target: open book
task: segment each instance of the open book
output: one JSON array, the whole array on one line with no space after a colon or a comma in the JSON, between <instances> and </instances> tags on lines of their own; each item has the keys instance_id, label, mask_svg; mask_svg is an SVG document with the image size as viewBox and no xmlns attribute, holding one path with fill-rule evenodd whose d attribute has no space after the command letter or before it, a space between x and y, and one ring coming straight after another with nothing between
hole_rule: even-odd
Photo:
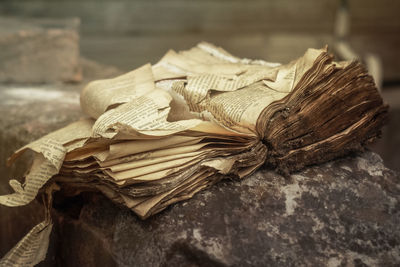
<instances>
[{"instance_id":1,"label":"open book","mask_svg":"<svg viewBox=\"0 0 400 267\"><path fill-rule=\"evenodd\" d=\"M68 192L99 191L115 202L128 207L143 219L164 209L170 204L190 198L197 192L227 177L244 178L264 164L286 173L360 149L376 138L387 115L387 107L383 103L371 77L359 62L335 62L325 49L308 49L302 57L285 65L258 60L240 59L219 48L207 43L201 43L189 50L177 53L171 50L155 65L148 64L116 78L94 81L87 85L81 95L82 110L91 118L83 119L48 135L22 148L10 157L9 164L28 148L36 152L32 167L26 177L23 185L15 180L9 181L16 193L0 197L0 203L9 206L25 205L34 199L39 191L57 185ZM39 243L49 231L40 230L33 238ZM31 251L16 251L15 255L26 253L36 254Z\"/></svg>"},{"instance_id":2,"label":"open book","mask_svg":"<svg viewBox=\"0 0 400 267\"><path fill-rule=\"evenodd\" d=\"M226 177L246 177L262 165L266 164L283 172L295 171L307 165L323 162L361 148L378 135L387 113L387 109L366 70L358 62L334 62L325 49L308 49L303 57L284 65L257 60L240 59L219 48L207 43L201 43L189 50L177 53L171 50L155 65L148 64L114 79L92 81L81 93L81 107L90 118L81 120L48 135L19 150L10 159L10 163L28 148L38 153L23 186L12 179L10 183L17 193L0 197L2 203L11 206L23 205L31 201L50 178L63 188L70 186L83 190L99 190L112 200L130 208L143 219L162 210L172 203L190 198L197 192Z\"/></svg>"},{"instance_id":3,"label":"open book","mask_svg":"<svg viewBox=\"0 0 400 267\"><path fill-rule=\"evenodd\" d=\"M90 190L99 190L114 201L130 208L141 217L145 218L162 210L172 203L190 198L197 192L225 177L246 177L265 163L283 172L294 171L307 165L325 161L361 148L376 137L387 114L387 109L366 70L358 62L334 62L325 49L308 49L303 57L285 65L257 60L240 59L219 48L207 43L201 43L189 50L177 53L171 50L154 66L148 64L133 71L112 79L94 81L87 85L81 95L82 109L90 118L79 121L37 140L18 151L10 158L10 163L27 148L37 152L35 160L23 186L12 179L10 183L17 193L0 197L2 203L11 206L23 205L31 201L42 187L50 179L63 187L68 186Z\"/></svg>"}]
</instances>

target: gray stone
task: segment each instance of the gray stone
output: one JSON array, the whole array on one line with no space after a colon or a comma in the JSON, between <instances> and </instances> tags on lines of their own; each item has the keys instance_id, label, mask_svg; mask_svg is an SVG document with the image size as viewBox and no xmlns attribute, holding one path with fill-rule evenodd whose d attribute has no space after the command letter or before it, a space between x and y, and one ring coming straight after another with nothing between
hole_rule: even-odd
<instances>
[{"instance_id":1,"label":"gray stone","mask_svg":"<svg viewBox=\"0 0 400 267\"><path fill-rule=\"evenodd\" d=\"M387 169L378 155L371 151L316 166L312 166L285 179L272 171L262 168L243 181L227 180L195 195L192 199L174 205L144 222L126 208L118 207L99 194L88 193L72 198L63 199L61 191L57 196L53 216L55 224L51 256L59 266L398 266L400 262L400 189L398 173Z\"/></svg>"},{"instance_id":2,"label":"gray stone","mask_svg":"<svg viewBox=\"0 0 400 267\"><path fill-rule=\"evenodd\" d=\"M79 19L68 20L52 19L24 19L8 18L0 18L0 82L33 83L42 83L59 81L68 82L73 82L80 81L82 78L79 62L79 36L78 31L79 23Z\"/></svg>"}]
</instances>

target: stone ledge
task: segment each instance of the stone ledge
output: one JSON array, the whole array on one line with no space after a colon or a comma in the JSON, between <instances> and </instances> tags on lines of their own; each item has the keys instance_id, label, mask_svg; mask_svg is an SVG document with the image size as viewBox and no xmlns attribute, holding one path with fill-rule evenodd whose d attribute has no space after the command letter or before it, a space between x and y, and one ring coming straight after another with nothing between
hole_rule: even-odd
<instances>
[{"instance_id":1,"label":"stone ledge","mask_svg":"<svg viewBox=\"0 0 400 267\"><path fill-rule=\"evenodd\" d=\"M85 194L72 199L64 199L58 194L53 215L56 224L52 250L56 254L55 260L59 266L99 266L103 262L110 266L302 266L394 266L400 262L400 190L398 173L387 169L378 155L371 152L362 154L311 167L291 176L290 181L269 170L261 169L244 181L225 181L197 194L192 199L175 205L143 222L130 211L116 206L99 194Z\"/></svg>"}]
</instances>

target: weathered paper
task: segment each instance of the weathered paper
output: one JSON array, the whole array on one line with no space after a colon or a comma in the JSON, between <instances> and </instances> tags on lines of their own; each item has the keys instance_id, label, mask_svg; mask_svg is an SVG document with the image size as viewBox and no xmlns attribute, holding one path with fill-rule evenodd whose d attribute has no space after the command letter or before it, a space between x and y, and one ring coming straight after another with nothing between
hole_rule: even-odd
<instances>
[{"instance_id":1,"label":"weathered paper","mask_svg":"<svg viewBox=\"0 0 400 267\"><path fill-rule=\"evenodd\" d=\"M52 223L48 221L43 221L37 225L14 246L0 261L0 266L9 267L21 267L19 266L29 267L34 266L45 259L47 252L49 241L49 237L52 230Z\"/></svg>"},{"instance_id":2,"label":"weathered paper","mask_svg":"<svg viewBox=\"0 0 400 267\"><path fill-rule=\"evenodd\" d=\"M226 78L232 78L248 71L262 70L266 68L274 68L281 65L278 63L272 63L261 60L240 59L232 55L223 49L208 43L202 42L192 49L178 53L172 50L171 50L156 64L152 67L154 75L155 81L184 78L188 76L199 75L219 75Z\"/></svg>"},{"instance_id":3,"label":"weathered paper","mask_svg":"<svg viewBox=\"0 0 400 267\"><path fill-rule=\"evenodd\" d=\"M153 157L146 157L146 159L138 160L133 161L125 163L117 164L110 166L109 169L113 172L118 172L149 166L153 166L150 168L154 169L154 165L157 164L165 162L169 162L173 160L191 157L197 156L205 152L203 151L198 151L194 150L194 151L176 153L169 155ZM200 144L203 145L205 144ZM190 146L193 147L195 146Z\"/></svg>"},{"instance_id":4,"label":"weathered paper","mask_svg":"<svg viewBox=\"0 0 400 267\"><path fill-rule=\"evenodd\" d=\"M256 124L261 113L264 109L274 101L279 100L286 96L288 93L272 90L260 82L258 82L237 91L211 95L207 105L207 109L214 117L217 121L229 128L242 132L256 132Z\"/></svg>"},{"instance_id":5,"label":"weathered paper","mask_svg":"<svg viewBox=\"0 0 400 267\"><path fill-rule=\"evenodd\" d=\"M48 134L37 140L21 148L14 153L8 160L8 164L12 164L19 156L27 150L30 149L40 154L42 147L46 146L45 143L50 142L55 142L65 145L68 151L72 150L78 147L83 146L84 142L91 136L91 131L94 121L90 119L83 119L76 122L70 124L65 127Z\"/></svg>"},{"instance_id":6,"label":"weathered paper","mask_svg":"<svg viewBox=\"0 0 400 267\"><path fill-rule=\"evenodd\" d=\"M151 167L145 166L118 172L114 172L106 170L105 172L117 181L121 180L132 179L139 180L143 180L143 176L153 173L164 171L170 172L176 168L189 163L197 158L197 153L191 153L191 156L176 159L168 161L158 163L154 163Z\"/></svg>"},{"instance_id":7,"label":"weathered paper","mask_svg":"<svg viewBox=\"0 0 400 267\"><path fill-rule=\"evenodd\" d=\"M125 103L140 96L152 91L155 88L153 74L150 64L147 64L142 67L128 73L112 79L93 81L85 87L81 94L81 106L85 113L89 115L93 118L97 118L107 110L119 104Z\"/></svg>"},{"instance_id":8,"label":"weathered paper","mask_svg":"<svg viewBox=\"0 0 400 267\"><path fill-rule=\"evenodd\" d=\"M208 74L204 75L190 76L187 79L187 84L180 82L173 84L173 90L184 97L191 111L201 113L203 117L213 120L229 128L243 133L250 132L256 132L256 125L262 111L273 102L282 99L293 90L295 86L303 75L307 71L312 67L316 59L324 52L323 50L309 49L303 57L286 65L275 67L265 67L261 70L257 69L252 72L251 69L241 75L231 78ZM225 58L224 53L220 58ZM236 61L232 57L230 61Z\"/></svg>"},{"instance_id":9,"label":"weathered paper","mask_svg":"<svg viewBox=\"0 0 400 267\"><path fill-rule=\"evenodd\" d=\"M133 210L140 216L144 218L148 217L148 216L152 209L156 209L160 202L167 199L170 199L177 194L181 192L187 187L191 184L191 182L205 179L205 178L210 176L210 173L206 172L200 172L199 174L195 175L194 175L179 186L172 189L166 192L147 199L134 207Z\"/></svg>"},{"instance_id":10,"label":"weathered paper","mask_svg":"<svg viewBox=\"0 0 400 267\"><path fill-rule=\"evenodd\" d=\"M155 149L148 151L138 153L134 153L128 152L127 156L123 156L113 159L105 161L99 163L101 167L107 167L116 166L127 163L133 162L137 162L142 160L151 159L155 159L168 156L175 155L197 151L207 145L209 143L203 143L197 144L197 139L194 145L191 141L188 145L188 142L181 146L174 146L170 148L162 149L162 147L159 149Z\"/></svg>"},{"instance_id":11,"label":"weathered paper","mask_svg":"<svg viewBox=\"0 0 400 267\"><path fill-rule=\"evenodd\" d=\"M36 155L29 173L26 177L24 185L15 180L10 180L10 186L14 189L15 193L7 195L0 196L0 204L8 206L21 206L30 203L36 196L40 188L54 175L58 173L65 155L65 148L59 143L51 139L41 142L41 143L37 150L38 154Z\"/></svg>"},{"instance_id":12,"label":"weathered paper","mask_svg":"<svg viewBox=\"0 0 400 267\"><path fill-rule=\"evenodd\" d=\"M33 266L44 260L46 256L49 243L49 237L51 233L52 228L52 224L51 220L50 211L52 204L52 195L53 191L59 190L59 186L53 183L47 187L43 196L45 213L45 217L44 221L33 227L33 229L26 234L9 252L0 259L0 266L14 267L27 266Z\"/></svg>"},{"instance_id":13,"label":"weathered paper","mask_svg":"<svg viewBox=\"0 0 400 267\"><path fill-rule=\"evenodd\" d=\"M171 100L170 96L166 91L156 89L150 93L134 99L131 101L107 112L100 116L93 127L93 137L98 137L112 138L119 132L123 132L134 136L142 134L142 135L161 136L169 135L187 130L194 127L203 121L197 119L169 122L167 119L170 108L169 104Z\"/></svg>"},{"instance_id":14,"label":"weathered paper","mask_svg":"<svg viewBox=\"0 0 400 267\"><path fill-rule=\"evenodd\" d=\"M263 82L270 88L276 91L289 93L293 90L305 73L307 71L311 68L316 60L325 50L321 49L308 49L304 56L286 65L281 66L278 71L277 77L274 81L264 80Z\"/></svg>"},{"instance_id":15,"label":"weathered paper","mask_svg":"<svg viewBox=\"0 0 400 267\"><path fill-rule=\"evenodd\" d=\"M9 160L11 163L27 149L33 150L36 154L30 171L25 178L25 182L22 184L16 180L10 180L10 186L14 189L15 193L7 195L0 196L0 204L8 206L20 206L25 205L32 201L36 196L38 192L47 181L54 175L58 173L60 169L67 151L67 146L63 146L75 140L86 140L90 135L90 130L91 122L88 120L81 120L62 129L45 136L38 140L32 143L27 145L16 152Z\"/></svg>"},{"instance_id":16,"label":"weathered paper","mask_svg":"<svg viewBox=\"0 0 400 267\"><path fill-rule=\"evenodd\" d=\"M183 145L192 144L200 142L204 138L200 137L190 136L176 135L156 139L144 140L139 140L122 142L110 145L108 151L93 155L101 161L116 159L124 157L126 156L149 151L160 150L164 148ZM151 156L148 153L147 156Z\"/></svg>"},{"instance_id":17,"label":"weathered paper","mask_svg":"<svg viewBox=\"0 0 400 267\"><path fill-rule=\"evenodd\" d=\"M216 75L201 75L192 77L188 77L187 84L184 88L182 94L185 99L188 103L190 110L197 112L200 112L207 109L207 99L209 91L214 90L214 91L225 92L234 91L243 88L261 80L274 80L276 75L277 69L266 69L262 71L250 72L231 78L227 78Z\"/></svg>"}]
</instances>

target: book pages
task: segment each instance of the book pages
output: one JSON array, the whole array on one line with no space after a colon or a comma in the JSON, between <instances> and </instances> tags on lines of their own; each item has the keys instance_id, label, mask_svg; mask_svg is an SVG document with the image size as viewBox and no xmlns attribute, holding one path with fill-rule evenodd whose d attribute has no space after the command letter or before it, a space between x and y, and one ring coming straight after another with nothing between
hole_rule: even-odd
<instances>
[{"instance_id":1,"label":"book pages","mask_svg":"<svg viewBox=\"0 0 400 267\"><path fill-rule=\"evenodd\" d=\"M150 64L147 64L135 70L112 79L93 81L86 86L82 92L81 97L81 106L84 112L93 118L97 118L109 108L116 105L128 102L131 100L154 90L154 79Z\"/></svg>"}]
</instances>

